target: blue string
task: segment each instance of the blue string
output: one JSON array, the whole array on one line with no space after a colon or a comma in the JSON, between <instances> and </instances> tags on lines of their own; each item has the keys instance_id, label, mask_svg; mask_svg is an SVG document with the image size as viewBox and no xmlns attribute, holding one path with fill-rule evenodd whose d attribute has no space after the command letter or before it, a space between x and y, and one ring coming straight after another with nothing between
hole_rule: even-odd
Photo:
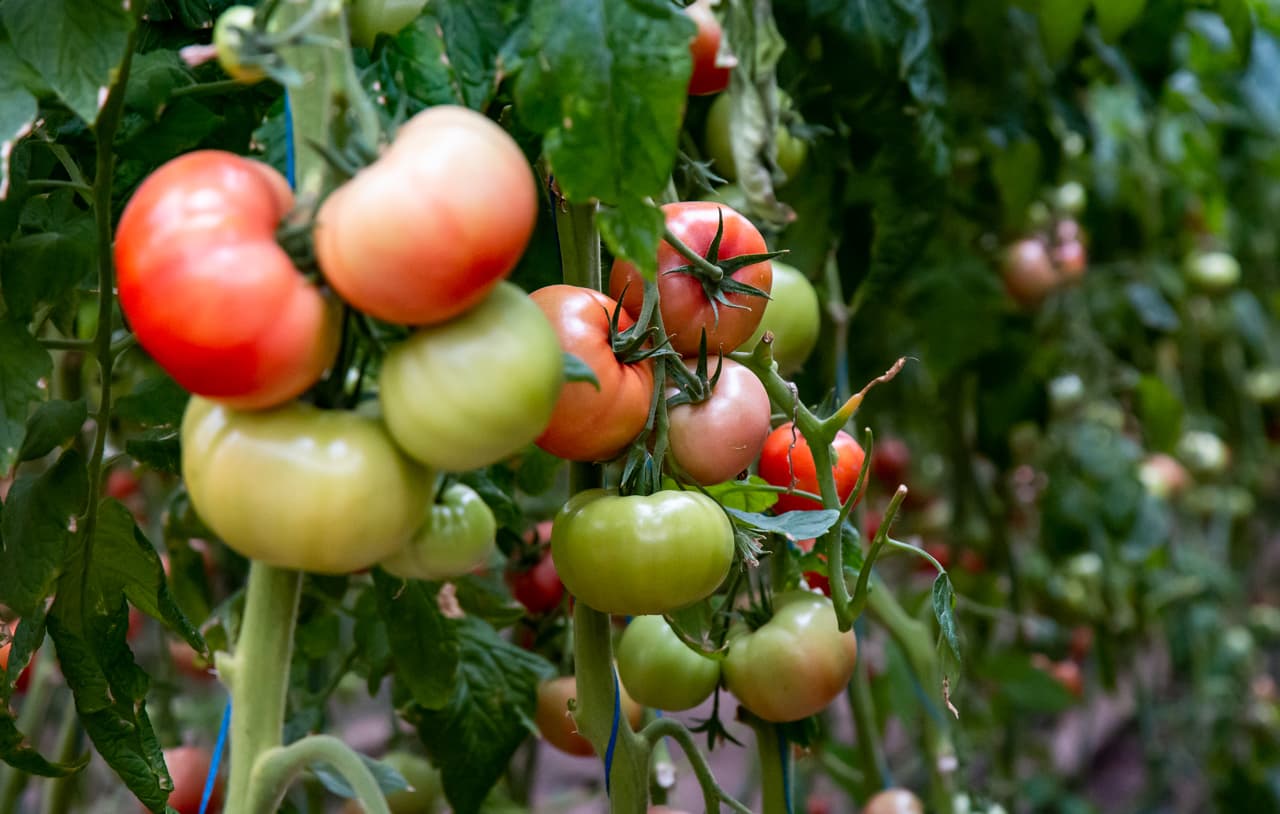
<instances>
[{"instance_id":1,"label":"blue string","mask_svg":"<svg viewBox=\"0 0 1280 814\"><path fill-rule=\"evenodd\" d=\"M206 814L216 783L222 755L224 751L231 723L231 704L229 700L225 707L216 744L212 754L210 765L202 795L199 814Z\"/></svg>"},{"instance_id":2,"label":"blue string","mask_svg":"<svg viewBox=\"0 0 1280 814\"><path fill-rule=\"evenodd\" d=\"M621 711L620 706L620 689L616 670L612 671L614 687L614 707L611 732L605 755L605 778L606 794L610 794L610 786L611 770L620 724Z\"/></svg>"},{"instance_id":3,"label":"blue string","mask_svg":"<svg viewBox=\"0 0 1280 814\"><path fill-rule=\"evenodd\" d=\"M286 177L291 188L296 188L296 161L292 114L289 94L286 89L283 99L284 103L286 171Z\"/></svg>"},{"instance_id":4,"label":"blue string","mask_svg":"<svg viewBox=\"0 0 1280 814\"><path fill-rule=\"evenodd\" d=\"M781 728L776 728L781 769L786 814L793 814L792 791L790 787L789 752L787 740Z\"/></svg>"}]
</instances>

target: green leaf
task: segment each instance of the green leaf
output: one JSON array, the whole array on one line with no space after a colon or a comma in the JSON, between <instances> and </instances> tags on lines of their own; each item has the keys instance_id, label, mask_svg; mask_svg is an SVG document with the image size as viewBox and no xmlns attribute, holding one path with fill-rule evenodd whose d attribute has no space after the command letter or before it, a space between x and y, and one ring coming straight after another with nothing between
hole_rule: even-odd
<instances>
[{"instance_id":1,"label":"green leaf","mask_svg":"<svg viewBox=\"0 0 1280 814\"><path fill-rule=\"evenodd\" d=\"M17 727L16 721L7 706L0 709L0 759L17 769L34 775L46 777L62 777L73 774L83 769L88 763L89 757L88 753L68 763L60 763L52 762L45 758L35 749L25 744L28 740Z\"/></svg>"},{"instance_id":2,"label":"green leaf","mask_svg":"<svg viewBox=\"0 0 1280 814\"><path fill-rule=\"evenodd\" d=\"M87 403L82 400L71 402L60 400L52 400L40 404L28 419L25 437L18 456L20 462L30 461L43 457L56 448L74 439L80 432L87 417Z\"/></svg>"},{"instance_id":3,"label":"green leaf","mask_svg":"<svg viewBox=\"0 0 1280 814\"><path fill-rule=\"evenodd\" d=\"M1232 38L1237 50L1240 54L1242 63L1248 63L1251 57L1254 32L1254 22L1252 13L1247 0L1216 0L1216 8L1231 33Z\"/></svg>"},{"instance_id":4,"label":"green leaf","mask_svg":"<svg viewBox=\"0 0 1280 814\"><path fill-rule=\"evenodd\" d=\"M932 605L935 617L938 621L940 633L957 665L962 663L960 639L954 611L955 601L953 588L949 576L945 573L939 573L935 580L932 589Z\"/></svg>"},{"instance_id":5,"label":"green leaf","mask_svg":"<svg viewBox=\"0 0 1280 814\"><path fill-rule=\"evenodd\" d=\"M523 529L523 511L514 498L514 476L510 470L500 465L496 465L485 469L465 473L459 477L459 481L475 490L494 513L497 524L501 527L516 529Z\"/></svg>"},{"instance_id":6,"label":"green leaf","mask_svg":"<svg viewBox=\"0 0 1280 814\"><path fill-rule=\"evenodd\" d=\"M392 766L363 754L357 753L361 760L373 775L384 795L389 795L409 788L409 784L405 777ZM352 798L356 796L354 791L342 776L326 763L316 763L309 767L326 790L338 797Z\"/></svg>"},{"instance_id":7,"label":"green leaf","mask_svg":"<svg viewBox=\"0 0 1280 814\"><path fill-rule=\"evenodd\" d=\"M63 453L55 465L37 476L23 476L14 483L0 517L0 593L5 603L22 617L34 613L52 592L61 574L74 536L75 516L84 508L88 491L88 481L85 461L78 451L71 449Z\"/></svg>"},{"instance_id":8,"label":"green leaf","mask_svg":"<svg viewBox=\"0 0 1280 814\"><path fill-rule=\"evenodd\" d=\"M536 728L533 720L539 682L555 674L551 663L500 638L487 624L468 616L458 623L461 658L457 687L446 708L436 711L414 708L409 715L434 764L441 770L446 795L456 814L477 814L487 794L502 775L516 749Z\"/></svg>"},{"instance_id":9,"label":"green leaf","mask_svg":"<svg viewBox=\"0 0 1280 814\"><path fill-rule=\"evenodd\" d=\"M465 612L479 617L496 629L503 629L520 621L525 615L524 607L513 601L508 593L499 589L496 585L475 575L467 575L453 581L458 602Z\"/></svg>"},{"instance_id":10,"label":"green leaf","mask_svg":"<svg viewBox=\"0 0 1280 814\"><path fill-rule=\"evenodd\" d=\"M419 706L433 710L441 709L449 703L458 679L459 641L455 623L443 615L438 604L439 584L394 578L378 569L373 572L379 610L387 630L392 657L395 662L397 680L406 686Z\"/></svg>"},{"instance_id":11,"label":"green leaf","mask_svg":"<svg viewBox=\"0 0 1280 814\"><path fill-rule=\"evenodd\" d=\"M516 113L520 121L544 137L544 149L560 189L570 201L582 203L598 200L616 210L601 213L600 230L610 248L651 276L655 268L659 218L645 211L645 201L660 197L673 170L678 138L685 110L691 65L689 44L695 32L692 21L667 0L533 0L518 40L521 64L515 87Z\"/></svg>"},{"instance_id":12,"label":"green leaf","mask_svg":"<svg viewBox=\"0 0 1280 814\"><path fill-rule=\"evenodd\" d=\"M839 511L832 509L790 511L778 516L770 516L755 512L748 512L733 508L726 507L726 511L739 522L757 530L782 534L794 541L819 537L834 525L839 517Z\"/></svg>"},{"instance_id":13,"label":"green leaf","mask_svg":"<svg viewBox=\"0 0 1280 814\"><path fill-rule=\"evenodd\" d=\"M586 362L576 355L567 351L563 351L565 379L566 383L577 382L590 382L596 390L600 390L600 384L593 370Z\"/></svg>"},{"instance_id":14,"label":"green leaf","mask_svg":"<svg viewBox=\"0 0 1280 814\"><path fill-rule=\"evenodd\" d=\"M68 222L58 225L58 230L25 235L14 240L4 249L4 265L0 280L11 316L25 320L30 319L39 304L61 304L80 282L92 273L96 250L96 241L92 217L81 215Z\"/></svg>"},{"instance_id":15,"label":"green leaf","mask_svg":"<svg viewBox=\"0 0 1280 814\"><path fill-rule=\"evenodd\" d=\"M997 696L1018 710L1048 713L1060 712L1075 703L1073 697L1047 673L1033 665L1025 654L1009 652L994 657L979 665L978 671L979 675L993 682L997 691Z\"/></svg>"},{"instance_id":16,"label":"green leaf","mask_svg":"<svg viewBox=\"0 0 1280 814\"><path fill-rule=\"evenodd\" d=\"M1174 449L1182 433L1184 407L1182 401L1158 376L1146 375L1139 380L1137 387L1137 409L1148 447L1154 450L1170 452Z\"/></svg>"},{"instance_id":17,"label":"green leaf","mask_svg":"<svg viewBox=\"0 0 1280 814\"><path fill-rule=\"evenodd\" d=\"M135 460L158 471L173 474L181 474L181 461L179 433L176 429L166 428L155 428L145 432L140 436L128 440L125 444L125 452Z\"/></svg>"},{"instance_id":18,"label":"green leaf","mask_svg":"<svg viewBox=\"0 0 1280 814\"><path fill-rule=\"evenodd\" d=\"M9 189L9 164L15 143L31 130L38 112L37 100L22 79L31 70L20 59L4 29L0 26L0 201L7 197Z\"/></svg>"},{"instance_id":19,"label":"green leaf","mask_svg":"<svg viewBox=\"0 0 1280 814\"><path fill-rule=\"evenodd\" d=\"M731 481L707 487L706 492L724 507L751 513L762 513L776 504L778 495L764 479L752 474L744 481ZM673 481L669 487L664 480L664 488L675 488Z\"/></svg>"},{"instance_id":20,"label":"green leaf","mask_svg":"<svg viewBox=\"0 0 1280 814\"><path fill-rule=\"evenodd\" d=\"M4 320L0 325L0 472L7 472L16 461L24 437L29 404L35 400L43 398L45 390L43 382L52 372L52 360L48 352L29 334L24 325Z\"/></svg>"},{"instance_id":21,"label":"green leaf","mask_svg":"<svg viewBox=\"0 0 1280 814\"><path fill-rule=\"evenodd\" d=\"M17 54L36 69L42 78L73 111L90 125L95 123L102 100L124 53L133 24L127 5L117 0L6 0L0 7L0 16L11 37Z\"/></svg>"},{"instance_id":22,"label":"green leaf","mask_svg":"<svg viewBox=\"0 0 1280 814\"><path fill-rule=\"evenodd\" d=\"M126 108L154 120L168 101L175 89L195 84L195 79L189 68L176 51L163 48L135 55L131 64L124 100Z\"/></svg>"},{"instance_id":23,"label":"green leaf","mask_svg":"<svg viewBox=\"0 0 1280 814\"><path fill-rule=\"evenodd\" d=\"M168 376L161 374L143 380L126 395L117 399L113 406L113 415L121 420L135 422L145 427L180 426L187 403L190 397L189 393Z\"/></svg>"}]
</instances>

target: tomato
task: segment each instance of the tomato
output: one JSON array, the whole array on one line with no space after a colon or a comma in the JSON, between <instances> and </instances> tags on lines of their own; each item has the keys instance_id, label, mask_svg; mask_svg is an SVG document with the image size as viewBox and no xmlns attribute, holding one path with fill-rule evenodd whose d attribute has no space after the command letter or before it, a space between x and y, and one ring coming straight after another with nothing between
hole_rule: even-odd
<instances>
[{"instance_id":1,"label":"tomato","mask_svg":"<svg viewBox=\"0 0 1280 814\"><path fill-rule=\"evenodd\" d=\"M1081 240L1073 240L1054 247L1052 254L1054 264L1056 269L1063 280L1078 280L1086 273L1088 266L1087 250Z\"/></svg>"},{"instance_id":2,"label":"tomato","mask_svg":"<svg viewBox=\"0 0 1280 814\"><path fill-rule=\"evenodd\" d=\"M693 64L688 91L689 95L708 95L718 93L726 89L730 81L731 69L736 60L724 67L717 65L717 57L722 41L722 28L711 7L711 0L697 0L685 9L685 13L697 24L697 33L690 46Z\"/></svg>"},{"instance_id":3,"label":"tomato","mask_svg":"<svg viewBox=\"0 0 1280 814\"><path fill-rule=\"evenodd\" d=\"M568 706L570 700L576 699L576 678L572 676L563 676L543 682L538 687L535 722L542 737L553 747L568 754L578 756L591 756L595 754L594 746L579 733ZM643 716L643 708L631 698L619 682L620 707L633 728L639 726Z\"/></svg>"},{"instance_id":4,"label":"tomato","mask_svg":"<svg viewBox=\"0 0 1280 814\"><path fill-rule=\"evenodd\" d=\"M773 259L772 263L773 275L770 301L766 305L760 324L743 346L743 350L752 350L768 330L773 333L772 352L780 374L787 376L799 370L812 352L818 340L820 320L820 304L816 291L806 277L798 269Z\"/></svg>"},{"instance_id":5,"label":"tomato","mask_svg":"<svg viewBox=\"0 0 1280 814\"><path fill-rule=\"evenodd\" d=\"M493 464L530 444L548 425L563 383L563 357L556 333L540 309L517 286L503 282L480 304L453 320L424 328L391 349L383 360L379 382L379 397L386 424L396 442L411 456L434 469L461 472Z\"/></svg>"},{"instance_id":6,"label":"tomato","mask_svg":"<svg viewBox=\"0 0 1280 814\"><path fill-rule=\"evenodd\" d=\"M862 810L862 814L924 814L925 810L922 801L908 789L890 788L877 793L868 800Z\"/></svg>"},{"instance_id":7,"label":"tomato","mask_svg":"<svg viewBox=\"0 0 1280 814\"><path fill-rule=\"evenodd\" d=\"M689 814L688 812L668 807L669 806L650 806L647 810L647 814Z\"/></svg>"},{"instance_id":8,"label":"tomato","mask_svg":"<svg viewBox=\"0 0 1280 814\"><path fill-rule=\"evenodd\" d=\"M1194 474L1211 476L1223 474L1230 465L1232 457L1230 447L1218 436L1212 432L1197 430L1191 430L1184 433L1177 446L1177 453L1179 457Z\"/></svg>"},{"instance_id":9,"label":"tomato","mask_svg":"<svg viewBox=\"0 0 1280 814\"><path fill-rule=\"evenodd\" d=\"M537 560L529 567L525 568L515 560L509 562L506 574L506 580L515 599L523 605L530 614L539 615L553 611L560 606L564 593L564 588L559 578L548 545L538 548ZM548 520L538 524L533 541L549 539L552 524Z\"/></svg>"},{"instance_id":10,"label":"tomato","mask_svg":"<svg viewBox=\"0 0 1280 814\"><path fill-rule=\"evenodd\" d=\"M768 395L759 379L748 369L728 359L722 359L719 377L708 400L695 404L680 404L669 411L669 443L675 461L695 483L710 485L733 479L757 458L770 431L771 408ZM685 363L692 370L696 368L696 363L690 360Z\"/></svg>"},{"instance_id":11,"label":"tomato","mask_svg":"<svg viewBox=\"0 0 1280 814\"><path fill-rule=\"evenodd\" d=\"M697 356L702 334L706 330L708 353L729 353L743 344L758 326L768 299L740 292L723 295L730 304L717 303L714 310L699 276L676 270L688 267L689 261L663 240L658 249L658 287L661 315L673 349L685 356ZM736 211L712 202L690 201L663 205L667 228L690 249L706 257L723 218L723 232L720 242L717 263L741 256L768 253L764 239L750 221ZM610 277L610 292L634 318L640 314L643 297L643 281L638 270L628 261L616 259ZM768 293L771 289L773 273L770 262L764 261L743 267L732 274L732 279Z\"/></svg>"},{"instance_id":12,"label":"tomato","mask_svg":"<svg viewBox=\"0 0 1280 814\"><path fill-rule=\"evenodd\" d=\"M375 162L332 193L318 210L314 239L316 258L326 279L350 305L387 322L416 325L437 323L454 317L479 304L518 261L532 233L537 214L537 191L532 172L519 146L501 127L478 112L456 106L437 106L418 114L401 127L391 147Z\"/></svg>"},{"instance_id":13,"label":"tomato","mask_svg":"<svg viewBox=\"0 0 1280 814\"><path fill-rule=\"evenodd\" d=\"M1024 306L1035 306L1060 285L1061 280L1044 242L1034 237L1016 242L1006 250L1002 265L1002 273L1006 289L1016 302Z\"/></svg>"},{"instance_id":14,"label":"tomato","mask_svg":"<svg viewBox=\"0 0 1280 814\"><path fill-rule=\"evenodd\" d=\"M1087 191L1079 182L1070 181L1057 188L1053 195L1053 203L1056 208L1067 215L1078 216L1084 212L1087 205Z\"/></svg>"},{"instance_id":15,"label":"tomato","mask_svg":"<svg viewBox=\"0 0 1280 814\"><path fill-rule=\"evenodd\" d=\"M380 564L387 572L405 579L438 580L462 576L487 563L495 548L496 521L490 508L472 488L460 483L449 485L429 509L424 523L408 543Z\"/></svg>"},{"instance_id":16,"label":"tomato","mask_svg":"<svg viewBox=\"0 0 1280 814\"><path fill-rule=\"evenodd\" d=\"M591 289L565 285L552 285L533 292L530 297L544 312L558 337L561 348L583 360L592 369L600 388L589 382L570 382L563 387L546 429L535 441L539 447L559 457L576 461L607 460L617 456L645 428L653 392L653 364L648 360L625 364L615 355L610 338L610 317L621 308L618 303L601 293ZM633 318L623 311L617 314L619 330L626 330L634 324Z\"/></svg>"},{"instance_id":17,"label":"tomato","mask_svg":"<svg viewBox=\"0 0 1280 814\"><path fill-rule=\"evenodd\" d=\"M443 796L442 775L426 758L407 751L391 751L381 758L381 762L396 770L409 783L409 788L388 794L386 800L390 814L430 814L439 808ZM344 813L363 814L364 808L357 802L353 800L347 803Z\"/></svg>"},{"instance_id":18,"label":"tomato","mask_svg":"<svg viewBox=\"0 0 1280 814\"><path fill-rule=\"evenodd\" d=\"M205 682L211 681L216 678L212 663L182 640L170 639L167 644L169 655L175 669L180 673L195 680Z\"/></svg>"},{"instance_id":19,"label":"tomato","mask_svg":"<svg viewBox=\"0 0 1280 814\"><path fill-rule=\"evenodd\" d=\"M713 693L720 680L720 663L692 649L682 641L662 616L645 615L634 618L627 627L618 644L616 654L618 675L627 692L643 705L663 710L674 711L690 709L702 703Z\"/></svg>"},{"instance_id":20,"label":"tomato","mask_svg":"<svg viewBox=\"0 0 1280 814\"><path fill-rule=\"evenodd\" d=\"M728 654L722 665L725 685L748 710L767 721L782 722L801 720L822 710L843 691L853 674L857 653L857 642L853 631L840 632L831 599L805 591L776 593L773 598L773 616L760 628L750 632L740 621L730 630Z\"/></svg>"},{"instance_id":21,"label":"tomato","mask_svg":"<svg viewBox=\"0 0 1280 814\"><path fill-rule=\"evenodd\" d=\"M1126 32L1141 17L1146 5L1146 0L1094 0L1093 5L1099 31L1108 42L1113 42Z\"/></svg>"},{"instance_id":22,"label":"tomato","mask_svg":"<svg viewBox=\"0 0 1280 814\"><path fill-rule=\"evenodd\" d=\"M621 496L599 488L573 495L557 515L552 532L552 551L559 577L569 592L595 610L622 615L662 614L688 605L709 596L726 577L735 553L734 531L724 511L713 499L698 492L661 491L649 496Z\"/></svg>"},{"instance_id":23,"label":"tomato","mask_svg":"<svg viewBox=\"0 0 1280 814\"><path fill-rule=\"evenodd\" d=\"M1041 653L1034 653L1031 658L1032 665L1049 675L1056 682L1071 695L1077 698L1083 697L1084 691L1084 680L1079 664L1073 660L1054 661Z\"/></svg>"},{"instance_id":24,"label":"tomato","mask_svg":"<svg viewBox=\"0 0 1280 814\"><path fill-rule=\"evenodd\" d=\"M212 759L212 752L205 747L183 746L164 750L164 759L173 784L173 791L169 794L168 805L180 814L198 814ZM215 782L208 806L208 812L217 812L221 810L223 799L223 780L220 775ZM147 812L146 806L140 806L138 811Z\"/></svg>"},{"instance_id":25,"label":"tomato","mask_svg":"<svg viewBox=\"0 0 1280 814\"><path fill-rule=\"evenodd\" d=\"M1191 484L1191 478L1186 468L1174 458L1164 453L1155 453L1148 456L1139 466L1139 479L1150 494L1159 498L1168 499L1177 497L1186 491Z\"/></svg>"},{"instance_id":26,"label":"tomato","mask_svg":"<svg viewBox=\"0 0 1280 814\"><path fill-rule=\"evenodd\" d=\"M201 519L239 554L281 567L330 574L346 573L374 565L399 550L422 524L424 507L430 503L432 478L426 470L400 453L380 421L355 412L326 411L301 403L259 413L238 412L201 398L190 400L181 427L182 473L193 505Z\"/></svg>"},{"instance_id":27,"label":"tomato","mask_svg":"<svg viewBox=\"0 0 1280 814\"><path fill-rule=\"evenodd\" d=\"M352 43L367 48L372 48L379 34L395 35L415 20L425 7L427 0L352 0L348 7L348 21L350 26Z\"/></svg>"},{"instance_id":28,"label":"tomato","mask_svg":"<svg viewBox=\"0 0 1280 814\"><path fill-rule=\"evenodd\" d=\"M159 168L138 189L123 212L117 233L115 256L120 304L143 348L186 390L247 410L273 406L294 398L316 382L333 360L337 350L339 311L298 271L275 239L275 229L293 204L285 179L266 165L225 152L206 150L181 155Z\"/></svg>"},{"instance_id":29,"label":"tomato","mask_svg":"<svg viewBox=\"0 0 1280 814\"><path fill-rule=\"evenodd\" d=\"M243 46L244 32L253 30L255 9L251 6L237 5L228 8L220 15L215 23L213 33L213 41L218 62L224 71L233 79L248 84L259 82L267 76L260 67L243 65L241 54Z\"/></svg>"},{"instance_id":30,"label":"tomato","mask_svg":"<svg viewBox=\"0 0 1280 814\"><path fill-rule=\"evenodd\" d=\"M1203 290L1211 292L1220 292L1230 290L1238 284L1241 277L1241 268L1238 261L1230 254L1223 252L1213 252L1201 253L1197 252L1189 256L1184 265L1185 273L1192 283Z\"/></svg>"},{"instance_id":31,"label":"tomato","mask_svg":"<svg viewBox=\"0 0 1280 814\"><path fill-rule=\"evenodd\" d=\"M895 437L889 437L876 442L873 447L870 474L888 488L896 489L898 485L905 483L909 475L911 460L911 450L903 439Z\"/></svg>"},{"instance_id":32,"label":"tomato","mask_svg":"<svg viewBox=\"0 0 1280 814\"><path fill-rule=\"evenodd\" d=\"M7 670L11 643L11 637L16 624L8 626L0 621L0 639L4 640L0 647L0 672ZM32 666L30 662L22 671L17 678L14 685L14 690L20 693L25 691L29 684Z\"/></svg>"},{"instance_id":33,"label":"tomato","mask_svg":"<svg viewBox=\"0 0 1280 814\"><path fill-rule=\"evenodd\" d=\"M819 486L812 454L804 437L788 422L775 429L767 438L760 458L759 475L769 484L820 494ZM865 457L862 447L846 432L840 430L835 439L832 471L835 478L837 493L842 503L852 494ZM780 494L773 508L777 514L795 510L822 509L821 503L794 495Z\"/></svg>"},{"instance_id":34,"label":"tomato","mask_svg":"<svg viewBox=\"0 0 1280 814\"><path fill-rule=\"evenodd\" d=\"M728 94L722 94L713 103L708 113L705 137L705 144L708 156L712 161L712 168L727 181L737 181L739 173L733 153L731 137L734 125L732 121L732 97ZM794 134L780 121L774 131L776 154L775 162L785 181L794 178L802 167L807 157L808 143ZM778 91L778 108L785 112L791 108L791 100L784 92Z\"/></svg>"}]
</instances>

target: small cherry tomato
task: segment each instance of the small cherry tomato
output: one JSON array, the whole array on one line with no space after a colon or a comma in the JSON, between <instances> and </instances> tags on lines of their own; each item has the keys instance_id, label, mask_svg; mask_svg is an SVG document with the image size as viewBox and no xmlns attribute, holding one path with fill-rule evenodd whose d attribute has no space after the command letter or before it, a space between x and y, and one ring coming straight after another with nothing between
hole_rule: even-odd
<instances>
[{"instance_id":1,"label":"small cherry tomato","mask_svg":"<svg viewBox=\"0 0 1280 814\"><path fill-rule=\"evenodd\" d=\"M506 579L515 599L523 605L530 614L537 615L548 613L559 607L564 595L564 586L560 580L549 548L543 548L536 563L524 570L520 570L513 564L506 573Z\"/></svg>"},{"instance_id":2,"label":"small cherry tomato","mask_svg":"<svg viewBox=\"0 0 1280 814\"><path fill-rule=\"evenodd\" d=\"M813 456L806 440L789 422L775 429L767 438L760 458L759 475L770 484L820 494ZM842 503L853 492L865 455L860 445L847 432L839 431L833 444L834 450L832 472L835 478L837 493ZM774 508L775 513L780 514L790 511L820 509L823 505L810 499L794 495L780 494Z\"/></svg>"},{"instance_id":3,"label":"small cherry tomato","mask_svg":"<svg viewBox=\"0 0 1280 814\"><path fill-rule=\"evenodd\" d=\"M218 63L231 78L246 84L259 82L267 76L260 67L244 65L241 54L244 38L244 33L253 29L255 11L252 6L236 5L228 8L220 15L214 25L213 40Z\"/></svg>"},{"instance_id":4,"label":"small cherry tomato","mask_svg":"<svg viewBox=\"0 0 1280 814\"><path fill-rule=\"evenodd\" d=\"M902 438L890 437L876 442L873 447L870 474L885 486L891 489L896 489L898 485L905 483L909 475L911 456L911 449Z\"/></svg>"}]
</instances>

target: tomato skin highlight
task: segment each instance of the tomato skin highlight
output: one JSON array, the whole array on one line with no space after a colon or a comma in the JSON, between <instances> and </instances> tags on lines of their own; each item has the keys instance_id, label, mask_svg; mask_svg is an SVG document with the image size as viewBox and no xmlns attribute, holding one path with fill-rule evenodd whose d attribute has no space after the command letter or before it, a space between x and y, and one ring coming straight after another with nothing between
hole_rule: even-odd
<instances>
[{"instance_id":1,"label":"tomato skin highlight","mask_svg":"<svg viewBox=\"0 0 1280 814\"><path fill-rule=\"evenodd\" d=\"M685 13L697 24L697 33L690 45L693 66L688 91L689 95L695 96L719 93L728 87L732 67L720 67L715 63L723 35L723 30L711 7L711 0L697 0L684 9Z\"/></svg>"},{"instance_id":2,"label":"tomato skin highlight","mask_svg":"<svg viewBox=\"0 0 1280 814\"><path fill-rule=\"evenodd\" d=\"M591 489L572 496L555 518L552 534L552 552L561 581L571 594L597 611L621 615L662 614L694 603L713 593L727 575L735 554L733 529L721 507L711 498L694 491L661 491L648 496L620 496L604 489Z\"/></svg>"},{"instance_id":3,"label":"tomato skin highlight","mask_svg":"<svg viewBox=\"0 0 1280 814\"><path fill-rule=\"evenodd\" d=\"M302 402L260 413L238 412L197 397L189 402L181 427L183 477L198 515L227 544L242 555L281 567L327 574L347 573L371 566L398 551L422 524L424 508L430 504L432 475L400 452L379 420L358 413L320 410Z\"/></svg>"},{"instance_id":4,"label":"tomato skin highlight","mask_svg":"<svg viewBox=\"0 0 1280 814\"><path fill-rule=\"evenodd\" d=\"M429 108L405 123L384 156L326 197L316 217L315 254L324 276L346 301L360 310L385 321L409 325L433 324L452 318L477 305L515 267L532 233L537 215L537 190L532 171L518 145L499 125L470 109L448 105Z\"/></svg>"},{"instance_id":5,"label":"tomato skin highlight","mask_svg":"<svg viewBox=\"0 0 1280 814\"><path fill-rule=\"evenodd\" d=\"M731 305L718 304L714 310L697 277L681 272L667 273L688 265L689 261L664 240L659 243L657 284L662 318L673 348L684 357L698 356L702 332L706 330L708 354L729 353L743 344L758 327L768 299L733 292L725 297ZM723 218L723 230L719 252L720 261L744 255L768 253L764 239L754 225L740 213L717 203L705 201L687 201L662 206L667 226L678 239L695 252L705 257ZM609 282L610 295L619 298L627 312L635 317L640 314L643 298L643 278L633 264L618 258L613 265ZM741 268L732 275L733 279L769 293L772 285L773 272L769 260Z\"/></svg>"},{"instance_id":6,"label":"tomato skin highlight","mask_svg":"<svg viewBox=\"0 0 1280 814\"><path fill-rule=\"evenodd\" d=\"M517 286L503 282L481 303L453 320L424 328L391 349L384 359L379 379L379 399L387 426L398 445L416 460L436 470L462 472L493 464L524 448L543 432L550 420L563 384L563 358L556 334L538 307Z\"/></svg>"},{"instance_id":7,"label":"tomato skin highlight","mask_svg":"<svg viewBox=\"0 0 1280 814\"><path fill-rule=\"evenodd\" d=\"M764 720L775 722L797 721L821 711L842 692L853 675L857 654L857 642L853 631L840 633L831 599L810 592L792 591L774 595L774 616L759 629L750 632L740 621L730 632L728 654L722 665L725 684L743 706Z\"/></svg>"},{"instance_id":8,"label":"tomato skin highlight","mask_svg":"<svg viewBox=\"0 0 1280 814\"><path fill-rule=\"evenodd\" d=\"M535 722L543 739L557 750L574 756L589 757L596 754L594 747L587 739L578 733L577 726L568 708L568 702L576 697L576 676L561 676L541 683L538 689ZM619 701L621 710L634 728L639 726L643 715L643 708L631 698L619 682L618 687L621 694Z\"/></svg>"},{"instance_id":9,"label":"tomato skin highlight","mask_svg":"<svg viewBox=\"0 0 1280 814\"><path fill-rule=\"evenodd\" d=\"M710 398L701 403L677 405L669 411L669 443L676 462L697 484L710 485L733 479L758 457L770 430L771 410L768 395L760 381L750 370L729 359L723 359L720 375ZM690 360L685 363L691 370L696 368L696 363ZM716 363L711 360L712 373Z\"/></svg>"},{"instance_id":10,"label":"tomato skin highlight","mask_svg":"<svg viewBox=\"0 0 1280 814\"><path fill-rule=\"evenodd\" d=\"M645 706L670 711L691 709L709 698L719 682L721 671L719 662L693 650L682 641L662 616L644 615L632 619L619 641L616 656L619 679L630 695Z\"/></svg>"},{"instance_id":11,"label":"tomato skin highlight","mask_svg":"<svg viewBox=\"0 0 1280 814\"><path fill-rule=\"evenodd\" d=\"M454 483L445 490L438 501L427 510L425 523L404 547L380 564L389 573L405 579L438 580L462 576L485 564L495 549L496 522L492 512L476 492L464 484Z\"/></svg>"},{"instance_id":12,"label":"tomato skin highlight","mask_svg":"<svg viewBox=\"0 0 1280 814\"><path fill-rule=\"evenodd\" d=\"M650 359L628 364L617 359L610 343L609 326L611 316L620 310L619 304L602 293L590 289L566 285L551 285L533 292L529 296L542 310L554 329L562 350L576 355L590 366L600 386L598 390L591 382L571 382L563 386L546 429L534 442L547 452L567 460L589 462L613 459L637 437L646 424L653 391L653 366ZM618 330L627 330L635 320L624 310L618 313Z\"/></svg>"},{"instance_id":13,"label":"tomato skin highlight","mask_svg":"<svg viewBox=\"0 0 1280 814\"><path fill-rule=\"evenodd\" d=\"M814 460L806 440L790 422L775 429L767 438L760 458L759 475L771 485L786 487L794 485L795 489L816 494L820 493ZM861 447L847 432L839 431L833 443L834 452L832 471L834 475L838 497L843 502L851 495L856 484L865 456ZM776 514L797 510L814 510L824 508L816 501L795 495L780 494L773 508Z\"/></svg>"},{"instance_id":14,"label":"tomato skin highlight","mask_svg":"<svg viewBox=\"0 0 1280 814\"><path fill-rule=\"evenodd\" d=\"M337 354L340 311L301 275L275 240L275 229L293 204L285 179L267 166L230 153L208 150L184 154L160 167L138 188L121 217L114 250L120 304L141 345L184 389L241 409L261 409L287 402L315 383Z\"/></svg>"}]
</instances>

